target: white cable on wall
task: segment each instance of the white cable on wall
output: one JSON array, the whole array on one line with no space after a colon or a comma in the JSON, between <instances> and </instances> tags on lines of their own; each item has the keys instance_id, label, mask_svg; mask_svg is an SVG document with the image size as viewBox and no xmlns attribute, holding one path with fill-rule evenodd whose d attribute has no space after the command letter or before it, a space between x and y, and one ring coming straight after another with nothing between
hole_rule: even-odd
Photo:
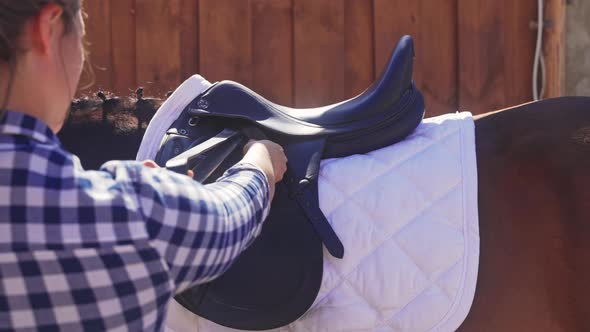
<instances>
[{"instance_id":1,"label":"white cable on wall","mask_svg":"<svg viewBox=\"0 0 590 332\"><path fill-rule=\"evenodd\" d=\"M543 98L545 87L545 66L544 57L542 53L543 40L544 24L544 0L538 0L538 7L537 30L537 38L535 54L534 60L533 75L532 83L533 95L534 100L536 101ZM541 85L539 89L539 72L541 76L540 83Z\"/></svg>"}]
</instances>

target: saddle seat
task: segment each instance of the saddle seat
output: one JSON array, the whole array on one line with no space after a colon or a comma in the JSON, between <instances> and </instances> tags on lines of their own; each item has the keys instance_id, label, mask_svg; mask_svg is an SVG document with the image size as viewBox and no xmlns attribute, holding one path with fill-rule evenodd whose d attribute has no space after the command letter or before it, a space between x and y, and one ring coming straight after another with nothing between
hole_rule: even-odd
<instances>
[{"instance_id":1,"label":"saddle seat","mask_svg":"<svg viewBox=\"0 0 590 332\"><path fill-rule=\"evenodd\" d=\"M360 135L374 130L376 126L387 126L396 121L401 128L407 123L409 127L416 126L423 116L423 106L422 98L412 81L414 51L412 38L405 35L398 44L387 66L376 81L365 91L352 99L331 105L315 108L298 109L279 105L268 100L241 84L231 81L223 81L215 84L205 92L200 98L189 105L188 112L190 116L199 117L208 117L208 116L233 118L256 122L259 126L279 134L298 137L305 136L335 136L360 131Z\"/></svg>"},{"instance_id":2,"label":"saddle seat","mask_svg":"<svg viewBox=\"0 0 590 332\"><path fill-rule=\"evenodd\" d=\"M378 80L359 96L337 104L311 109L296 109L275 104L237 82L223 81L215 84L192 101L173 124L163 139L155 159L159 165L184 174L190 169L194 171L196 180L202 182L214 181L221 173L241 158L239 146L251 138L268 138L282 145L288 158L288 169L282 182L277 184L275 196L268 217L258 238L221 277L207 284L194 287L177 296L176 300L190 311L204 318L234 329L253 330L267 330L286 325L298 319L313 304L321 285L323 270L323 245L332 256L340 258L344 257L344 247L319 207L318 180L321 160L369 152L401 141L417 127L424 115L424 100L412 80L414 51L412 38L405 35L398 44L388 64Z\"/></svg>"}]
</instances>

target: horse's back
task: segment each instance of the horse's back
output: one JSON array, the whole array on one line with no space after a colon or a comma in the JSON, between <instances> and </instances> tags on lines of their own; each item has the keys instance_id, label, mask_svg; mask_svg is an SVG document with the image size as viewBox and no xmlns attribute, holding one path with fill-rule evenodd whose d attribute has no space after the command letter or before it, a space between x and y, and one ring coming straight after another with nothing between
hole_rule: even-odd
<instances>
[{"instance_id":1,"label":"horse's back","mask_svg":"<svg viewBox=\"0 0 590 332\"><path fill-rule=\"evenodd\" d=\"M476 297L470 314L461 330L494 331L527 331L531 330L558 331L590 331L590 288L586 282L590 277L590 97L566 97L535 102L476 117L476 142L478 166L481 255Z\"/></svg>"}]
</instances>

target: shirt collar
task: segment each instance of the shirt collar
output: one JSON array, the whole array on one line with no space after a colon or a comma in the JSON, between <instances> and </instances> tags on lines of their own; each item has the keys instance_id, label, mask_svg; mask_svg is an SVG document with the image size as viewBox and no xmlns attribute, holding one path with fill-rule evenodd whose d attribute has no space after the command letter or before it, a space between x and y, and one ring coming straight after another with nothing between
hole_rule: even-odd
<instances>
[{"instance_id":1,"label":"shirt collar","mask_svg":"<svg viewBox=\"0 0 590 332\"><path fill-rule=\"evenodd\" d=\"M0 135L5 135L24 136L33 139L42 143L59 143L59 139L45 123L38 119L29 115L22 113L10 111L5 111L4 117L0 119Z\"/></svg>"}]
</instances>

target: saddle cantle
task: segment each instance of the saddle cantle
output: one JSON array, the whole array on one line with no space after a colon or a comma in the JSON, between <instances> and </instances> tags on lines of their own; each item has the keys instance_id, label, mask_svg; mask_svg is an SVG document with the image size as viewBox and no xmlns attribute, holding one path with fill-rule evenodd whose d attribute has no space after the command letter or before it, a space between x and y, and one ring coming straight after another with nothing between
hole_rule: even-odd
<instances>
[{"instance_id":1,"label":"saddle cantle","mask_svg":"<svg viewBox=\"0 0 590 332\"><path fill-rule=\"evenodd\" d=\"M345 249L319 207L318 178L321 159L365 153L399 142L415 129L424 116L424 99L412 80L414 51L412 37L404 36L394 51L390 61L378 80L359 96L337 104L313 109L295 109L275 104L238 83L227 81L217 83L193 100L185 109L166 134L156 157L157 164L185 174L188 169L194 169L196 180L203 182L211 181L241 158L238 147L249 139L266 137L282 145L289 160L288 169L283 181L277 185L274 201L260 236L221 277L207 284L194 287L177 296L176 300L193 313L227 327L248 330L265 330L287 325L303 315L314 302L321 284L323 269L323 244L331 255L342 258Z\"/></svg>"}]
</instances>

